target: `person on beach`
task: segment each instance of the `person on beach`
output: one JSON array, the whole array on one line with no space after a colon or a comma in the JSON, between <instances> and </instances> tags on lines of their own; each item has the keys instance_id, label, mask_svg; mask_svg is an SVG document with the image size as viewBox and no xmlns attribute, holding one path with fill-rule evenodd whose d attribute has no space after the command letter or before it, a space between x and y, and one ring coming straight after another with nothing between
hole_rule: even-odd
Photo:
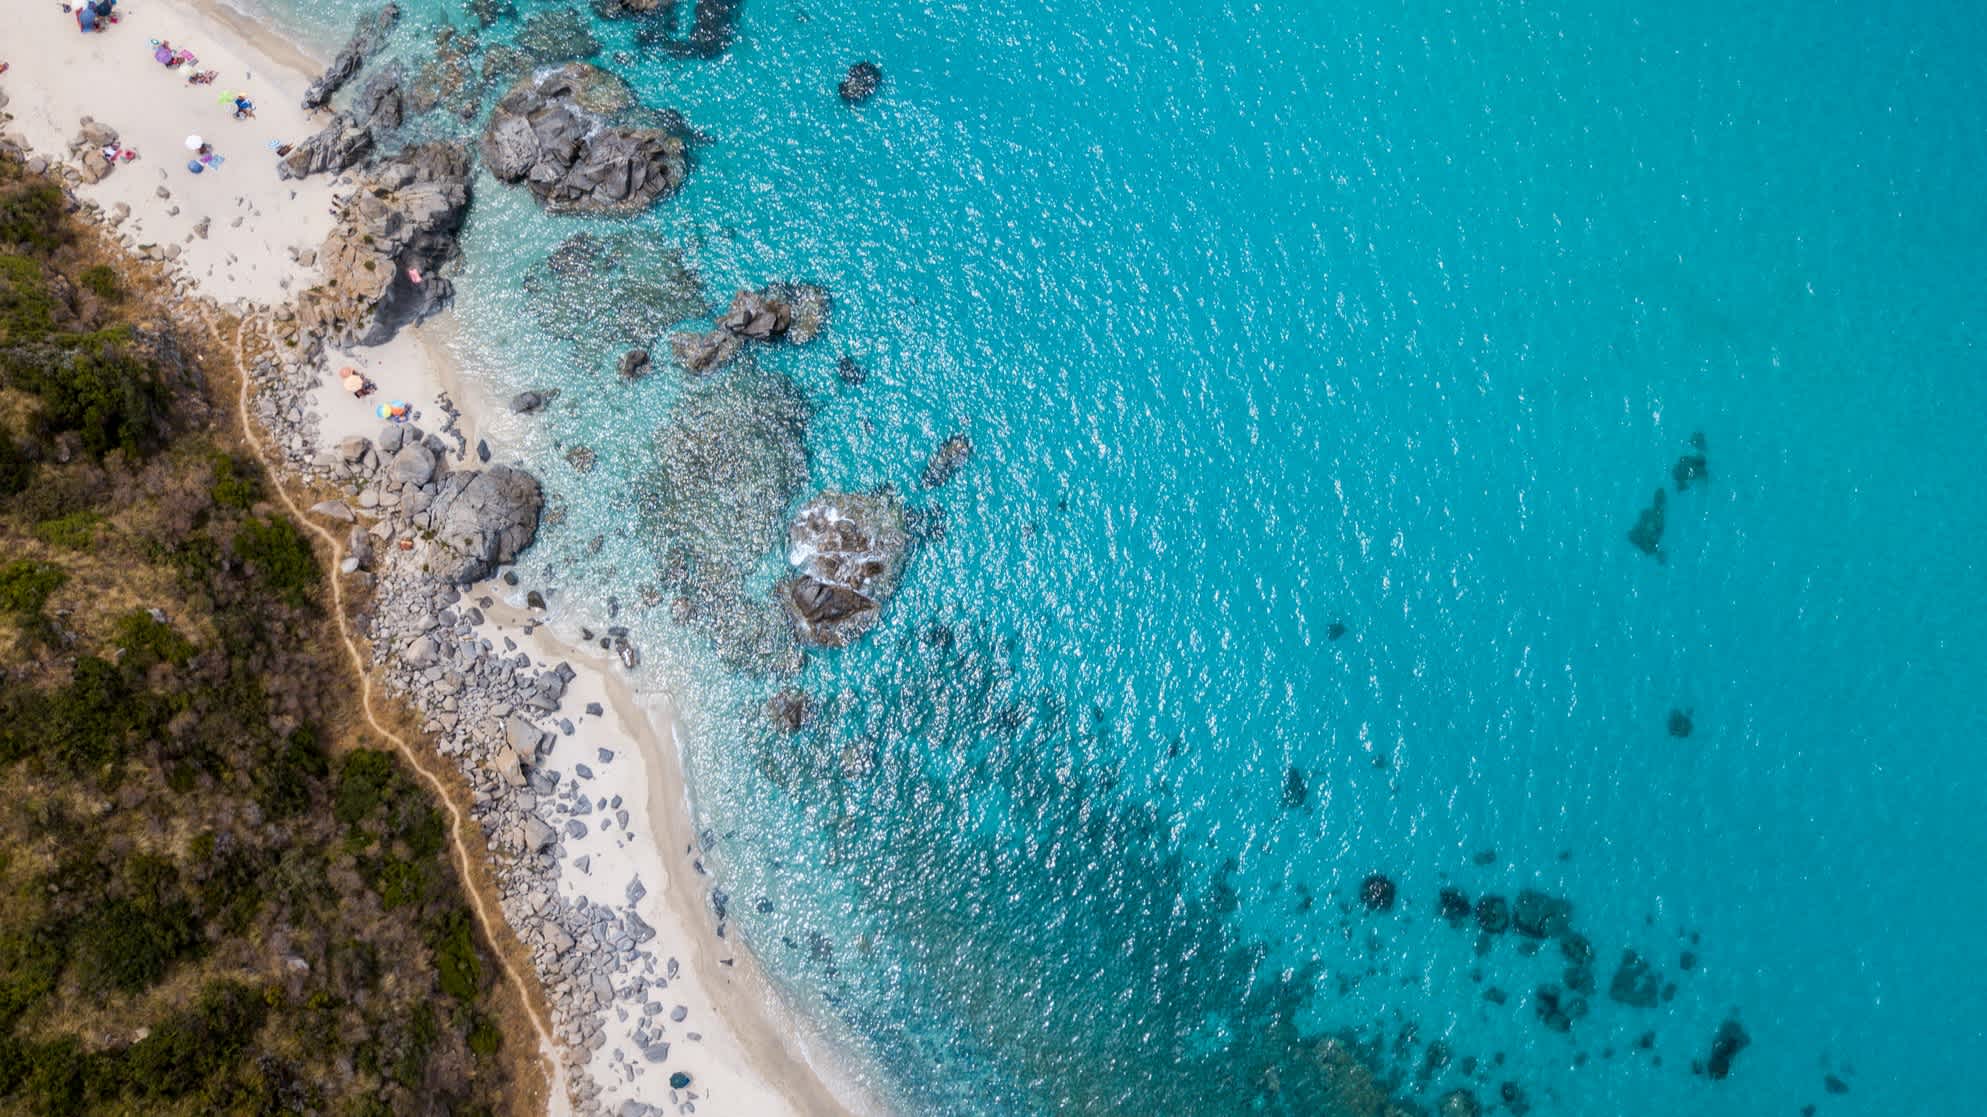
<instances>
[{"instance_id":1,"label":"person on beach","mask_svg":"<svg viewBox=\"0 0 1987 1117\"><path fill-rule=\"evenodd\" d=\"M244 95L236 94L233 99L234 117L238 120L250 119L254 117L254 105Z\"/></svg>"}]
</instances>

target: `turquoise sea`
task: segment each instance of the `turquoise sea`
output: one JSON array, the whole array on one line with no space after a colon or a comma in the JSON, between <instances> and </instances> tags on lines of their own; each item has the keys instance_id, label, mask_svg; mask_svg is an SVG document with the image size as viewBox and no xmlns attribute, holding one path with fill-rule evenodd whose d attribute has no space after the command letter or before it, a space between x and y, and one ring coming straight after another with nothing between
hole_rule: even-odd
<instances>
[{"instance_id":1,"label":"turquoise sea","mask_svg":"<svg viewBox=\"0 0 1987 1117\"><path fill-rule=\"evenodd\" d=\"M1175 3L987 5L705 0L702 47L693 3L633 19L531 0L411 0L394 50L415 69L444 23L476 73L496 47L522 41L539 63L583 53L696 131L686 189L630 221L545 217L525 194L481 178L458 289L465 353L492 393L561 388L547 415L502 421L562 509L525 564L565 626L628 624L684 707L693 792L729 933L747 939L782 989L905 1114L1374 1114L1380 1093L1435 1111L1460 1086L1497 1114L1973 1114L1986 1092L1985 672L1987 335L1987 21L1969 4ZM888 485L907 495L919 540L878 630L786 677L754 641L782 543L758 531L817 489ZM673 370L624 386L612 358L767 280L807 280L833 292L827 334L689 387ZM1569 902L1597 987L1568 972L1570 940L1453 927L1437 913L1443 888L1475 900L1535 889ZM766 697L798 684L820 711L793 737L767 727ZM926 455L961 431L976 453L944 488L919 483ZM295 11L302 34L335 44L358 8L345 0ZM1609 996L1624 949L1648 962L1653 1006ZM851 109L834 86L858 58L882 66L881 94ZM709 574L690 620L672 618L669 563ZM724 485L696 484L669 467L702 444L728 462ZM1726 1020L1750 1038L1721 1079L1697 1072ZM1628 538L1657 490L1666 490L1659 559ZM1396 886L1387 911L1360 902L1372 873ZM555 269L547 259L579 231L588 261ZM800 492L769 482L801 448ZM456 95L487 106L505 81Z\"/></svg>"}]
</instances>

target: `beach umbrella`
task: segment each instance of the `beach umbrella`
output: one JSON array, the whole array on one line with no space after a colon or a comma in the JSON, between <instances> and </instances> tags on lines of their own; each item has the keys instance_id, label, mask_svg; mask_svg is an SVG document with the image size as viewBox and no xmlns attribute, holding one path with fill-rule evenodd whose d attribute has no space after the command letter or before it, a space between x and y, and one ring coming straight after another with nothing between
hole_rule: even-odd
<instances>
[{"instance_id":1,"label":"beach umbrella","mask_svg":"<svg viewBox=\"0 0 1987 1117\"><path fill-rule=\"evenodd\" d=\"M355 393L361 390L364 386L364 379L354 373L346 376L342 382L345 390Z\"/></svg>"},{"instance_id":2,"label":"beach umbrella","mask_svg":"<svg viewBox=\"0 0 1987 1117\"><path fill-rule=\"evenodd\" d=\"M187 149L197 151L204 143L203 139L198 135L189 135L184 142Z\"/></svg>"},{"instance_id":3,"label":"beach umbrella","mask_svg":"<svg viewBox=\"0 0 1987 1117\"><path fill-rule=\"evenodd\" d=\"M393 418L393 412L391 408L388 404L383 402L376 406L375 412L377 417L383 420Z\"/></svg>"}]
</instances>

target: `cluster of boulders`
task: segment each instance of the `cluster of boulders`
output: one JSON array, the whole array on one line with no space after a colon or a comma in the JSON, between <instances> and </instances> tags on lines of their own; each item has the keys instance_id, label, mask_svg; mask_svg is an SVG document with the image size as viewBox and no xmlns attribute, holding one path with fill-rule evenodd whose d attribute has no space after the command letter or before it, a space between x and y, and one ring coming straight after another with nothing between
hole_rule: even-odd
<instances>
[{"instance_id":1,"label":"cluster of boulders","mask_svg":"<svg viewBox=\"0 0 1987 1117\"><path fill-rule=\"evenodd\" d=\"M577 762L564 773L550 764L555 742L576 732L575 718L601 715L599 706L560 716L573 669L565 663L543 668L507 638L495 642L477 630L496 603L492 597L464 598L463 591L390 554L380 566L368 629L377 662L392 688L420 710L440 750L458 763L472 790L472 812L494 857L501 909L534 963L552 1005L552 1023L579 1113L607 1113L606 1091L589 1069L610 1042L610 1018L633 1023L624 1031L632 1048L608 1051L612 1063L651 1067L671 1060L673 1045L697 1040L686 1006L670 1001L668 990L681 971L678 959L657 955L654 930L636 912L648 889L638 877L624 884L624 906L561 896L560 873L592 871L588 856L571 854L567 846L599 828L628 831L632 814L619 796L595 798L584 787L595 775L590 762ZM601 748L589 756L592 763L612 763L613 751Z\"/></svg>"},{"instance_id":2,"label":"cluster of boulders","mask_svg":"<svg viewBox=\"0 0 1987 1117\"><path fill-rule=\"evenodd\" d=\"M868 493L824 492L808 502L796 513L789 527L789 562L798 572L781 582L776 590L803 645L819 647L844 647L876 625L884 602L895 588L906 545L903 501L887 486Z\"/></svg>"},{"instance_id":3,"label":"cluster of boulders","mask_svg":"<svg viewBox=\"0 0 1987 1117\"><path fill-rule=\"evenodd\" d=\"M586 856L570 857L565 844L601 826L627 830L632 818L619 797L594 801L583 787L595 774L586 762L563 774L547 762L557 736L575 733L574 718L603 714L591 704L583 715L559 716L573 672L569 665L538 666L508 638L495 641L478 631L497 604L492 597L464 598L465 588L508 567L533 540L543 496L531 475L509 467L468 468L461 438L409 425L384 425L376 438L349 437L311 459L300 472L346 495L314 505L310 514L349 526L343 572L370 585L373 597L361 622L388 686L418 710L441 752L457 761L473 792L472 811L492 852L504 915L530 954L553 1007L552 1021L579 1113L608 1114L607 1092L588 1069L609 1040L609 1017L636 1021L626 1032L633 1050L608 1052L616 1061L653 1066L671 1059L671 1044L694 1039L686 1007L667 1000L679 963L654 952L655 933L634 909L647 890L639 879L627 882L625 908L561 897L559 873L590 868ZM258 411L282 446L305 442L314 420L302 403L310 378L291 375L287 364L267 356L255 364ZM638 658L622 628L604 639L626 664ZM681 1101L695 1100L684 1071L672 1076ZM613 755L603 748L593 760L605 765Z\"/></svg>"},{"instance_id":4,"label":"cluster of boulders","mask_svg":"<svg viewBox=\"0 0 1987 1117\"><path fill-rule=\"evenodd\" d=\"M453 291L449 281L435 272L458 255L457 236L469 205L470 158L466 149L458 144L431 142L406 149L366 170L351 198L339 210L337 223L317 254L325 279L299 297L296 309L307 328L339 346L384 344L402 326L422 320L444 306Z\"/></svg>"},{"instance_id":5,"label":"cluster of boulders","mask_svg":"<svg viewBox=\"0 0 1987 1117\"><path fill-rule=\"evenodd\" d=\"M685 145L680 138L655 128L617 125L610 118L633 103L632 95L618 78L585 63L570 63L555 70L526 77L497 103L482 134L481 149L485 165L501 183L524 183L547 211L558 213L631 213L679 187L687 171Z\"/></svg>"},{"instance_id":6,"label":"cluster of boulders","mask_svg":"<svg viewBox=\"0 0 1987 1117\"><path fill-rule=\"evenodd\" d=\"M760 291L738 290L713 329L703 332L679 332L671 337L671 353L686 373L706 374L732 361L746 341L771 342L782 340L803 345L817 337L825 324L829 303L828 293L818 286L800 283L773 284Z\"/></svg>"},{"instance_id":7,"label":"cluster of boulders","mask_svg":"<svg viewBox=\"0 0 1987 1117\"><path fill-rule=\"evenodd\" d=\"M80 119L79 129L68 145L68 151L76 163L81 180L92 184L102 181L115 169L116 164L104 154L104 149L118 144L119 134L116 129L97 121L93 117L85 116Z\"/></svg>"},{"instance_id":8,"label":"cluster of boulders","mask_svg":"<svg viewBox=\"0 0 1987 1117\"><path fill-rule=\"evenodd\" d=\"M423 433L418 427L388 424L375 441L352 435L339 443L331 467L332 476L351 492L359 514L375 520L369 530L354 527L348 550L348 572L371 565L369 560L389 545L406 553L406 565L436 581L461 586L485 579L516 558L536 535L543 499L537 480L527 473L501 464L484 469L449 470L450 447L440 437ZM345 520L350 518L320 504L319 509Z\"/></svg>"}]
</instances>

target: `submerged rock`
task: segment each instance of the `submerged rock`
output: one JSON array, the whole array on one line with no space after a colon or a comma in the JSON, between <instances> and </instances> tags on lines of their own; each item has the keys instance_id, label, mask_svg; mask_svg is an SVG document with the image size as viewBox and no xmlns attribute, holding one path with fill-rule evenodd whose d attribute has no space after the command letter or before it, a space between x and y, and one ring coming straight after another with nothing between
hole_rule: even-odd
<instances>
[{"instance_id":1,"label":"submerged rock","mask_svg":"<svg viewBox=\"0 0 1987 1117\"><path fill-rule=\"evenodd\" d=\"M681 616L713 637L720 657L730 666L756 671L797 666L798 647L783 609L762 592L747 592L748 583L766 556L780 551L787 532L787 515L807 479L804 437L809 405L791 381L744 358L722 375L690 380L655 439L655 466L648 476L640 502L643 531L660 559L662 589L682 601Z\"/></svg>"},{"instance_id":2,"label":"submerged rock","mask_svg":"<svg viewBox=\"0 0 1987 1117\"><path fill-rule=\"evenodd\" d=\"M1305 806L1308 800L1308 787L1306 778L1302 769L1294 764L1287 768L1283 788L1282 802L1285 809L1299 809Z\"/></svg>"},{"instance_id":3,"label":"submerged rock","mask_svg":"<svg viewBox=\"0 0 1987 1117\"><path fill-rule=\"evenodd\" d=\"M788 559L799 571L776 588L803 644L822 647L844 647L876 624L883 604L894 590L907 540L902 499L888 486L868 493L825 492L799 509L788 529Z\"/></svg>"},{"instance_id":4,"label":"submerged rock","mask_svg":"<svg viewBox=\"0 0 1987 1117\"><path fill-rule=\"evenodd\" d=\"M735 357L742 345L739 336L721 327L704 333L679 333L672 336L670 341L672 357L688 374L701 375L722 367Z\"/></svg>"},{"instance_id":5,"label":"submerged rock","mask_svg":"<svg viewBox=\"0 0 1987 1117\"><path fill-rule=\"evenodd\" d=\"M1610 982L1609 997L1615 1001L1634 1007L1646 1008L1656 1006L1660 992L1660 979L1648 962L1633 950L1626 950Z\"/></svg>"},{"instance_id":6,"label":"submerged rock","mask_svg":"<svg viewBox=\"0 0 1987 1117\"><path fill-rule=\"evenodd\" d=\"M1638 550L1657 559L1659 563L1667 560L1659 545L1664 531L1666 495L1665 490L1657 489L1653 495L1651 504L1640 512L1635 524L1628 533L1628 539Z\"/></svg>"},{"instance_id":7,"label":"submerged rock","mask_svg":"<svg viewBox=\"0 0 1987 1117\"><path fill-rule=\"evenodd\" d=\"M1368 910L1377 911L1390 910L1394 905L1396 898L1396 886L1386 875L1377 873L1368 876L1362 883L1360 893L1361 902Z\"/></svg>"},{"instance_id":8,"label":"submerged rock","mask_svg":"<svg viewBox=\"0 0 1987 1117\"><path fill-rule=\"evenodd\" d=\"M1495 895L1487 895L1478 899L1475 910L1479 926L1485 933L1500 934L1509 930L1511 920L1509 904L1505 898Z\"/></svg>"},{"instance_id":9,"label":"submerged rock","mask_svg":"<svg viewBox=\"0 0 1987 1117\"><path fill-rule=\"evenodd\" d=\"M1672 476L1678 493L1686 491L1693 483L1708 479L1708 462L1705 454L1706 440L1702 432L1695 432L1690 437L1691 451L1681 455L1673 467Z\"/></svg>"},{"instance_id":10,"label":"submerged rock","mask_svg":"<svg viewBox=\"0 0 1987 1117\"><path fill-rule=\"evenodd\" d=\"M1461 890L1451 887L1441 888L1438 898L1438 914L1453 927L1460 927L1471 917L1472 907L1468 898Z\"/></svg>"},{"instance_id":11,"label":"submerged rock","mask_svg":"<svg viewBox=\"0 0 1987 1117\"><path fill-rule=\"evenodd\" d=\"M1709 1058L1704 1065L1704 1071L1711 1079L1723 1079L1729 1076L1734 1061L1740 1052L1750 1044L1750 1038L1735 1018L1728 1017L1719 1027L1714 1037Z\"/></svg>"},{"instance_id":12,"label":"submerged rock","mask_svg":"<svg viewBox=\"0 0 1987 1117\"><path fill-rule=\"evenodd\" d=\"M516 38L516 44L540 65L590 57L599 52L600 43L588 30L585 19L579 12L570 8L556 8L533 14L525 20Z\"/></svg>"},{"instance_id":13,"label":"submerged rock","mask_svg":"<svg viewBox=\"0 0 1987 1117\"><path fill-rule=\"evenodd\" d=\"M639 380L647 374L650 364L650 355L647 350L638 348L627 351L617 364L617 375L625 381Z\"/></svg>"},{"instance_id":14,"label":"submerged rock","mask_svg":"<svg viewBox=\"0 0 1987 1117\"><path fill-rule=\"evenodd\" d=\"M1515 929L1525 936L1536 938L1556 938L1570 930L1572 906L1569 902L1533 889L1524 889L1519 892L1513 907L1512 922Z\"/></svg>"},{"instance_id":15,"label":"submerged rock","mask_svg":"<svg viewBox=\"0 0 1987 1117\"><path fill-rule=\"evenodd\" d=\"M852 105L861 103L875 94L880 87L882 76L880 68L872 62L865 60L853 63L839 85L838 94L844 102Z\"/></svg>"},{"instance_id":16,"label":"submerged rock","mask_svg":"<svg viewBox=\"0 0 1987 1117\"><path fill-rule=\"evenodd\" d=\"M921 478L926 487L940 487L949 481L970 459L973 450L971 441L965 434L955 434L944 441L928 458Z\"/></svg>"},{"instance_id":17,"label":"submerged rock","mask_svg":"<svg viewBox=\"0 0 1987 1117\"><path fill-rule=\"evenodd\" d=\"M811 719L814 712L814 706L808 695L800 689L790 687L781 689L769 698L765 706L765 713L769 722L779 731L788 734L798 733Z\"/></svg>"},{"instance_id":18,"label":"submerged rock","mask_svg":"<svg viewBox=\"0 0 1987 1117\"><path fill-rule=\"evenodd\" d=\"M1676 738L1688 738L1694 730L1694 725L1690 711L1673 708L1670 712L1667 721L1667 729L1670 736Z\"/></svg>"},{"instance_id":19,"label":"submerged rock","mask_svg":"<svg viewBox=\"0 0 1987 1117\"><path fill-rule=\"evenodd\" d=\"M525 184L548 213L635 213L680 185L688 169L683 140L654 128L615 126L607 117L633 102L623 82L589 65L571 63L549 72L525 78L500 100L492 112L480 143L485 164L499 182Z\"/></svg>"},{"instance_id":20,"label":"submerged rock","mask_svg":"<svg viewBox=\"0 0 1987 1117\"><path fill-rule=\"evenodd\" d=\"M566 239L550 253L541 266L528 271L523 284L533 317L547 333L574 343L585 361L609 362L631 347L647 348L673 326L706 313L702 285L678 249L657 246L631 233L616 233L603 237L582 232Z\"/></svg>"}]
</instances>

